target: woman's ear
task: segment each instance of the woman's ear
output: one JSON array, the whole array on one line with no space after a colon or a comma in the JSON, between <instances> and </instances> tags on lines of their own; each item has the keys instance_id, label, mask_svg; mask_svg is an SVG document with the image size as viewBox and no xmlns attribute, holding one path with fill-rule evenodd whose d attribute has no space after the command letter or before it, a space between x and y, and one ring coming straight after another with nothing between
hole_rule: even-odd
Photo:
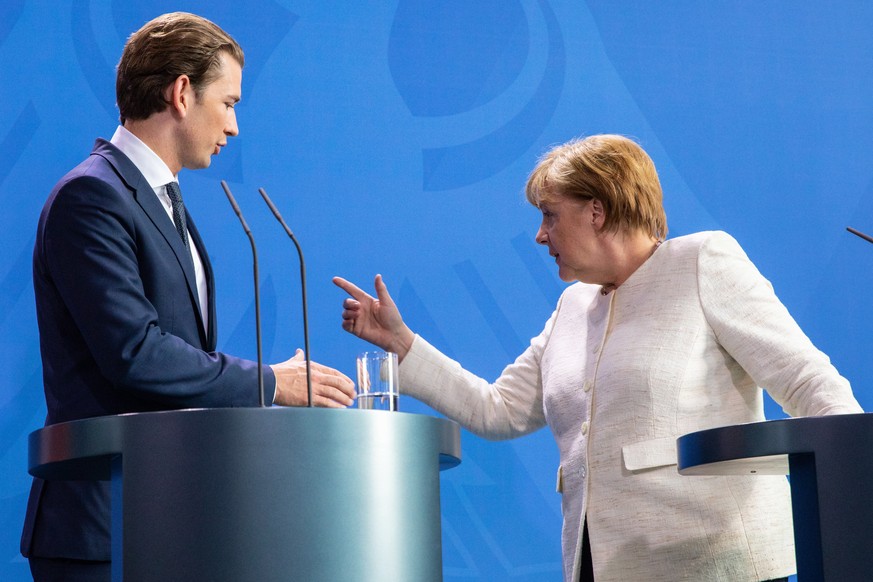
<instances>
[{"instance_id":1,"label":"woman's ear","mask_svg":"<svg viewBox=\"0 0 873 582\"><path fill-rule=\"evenodd\" d=\"M594 227L598 230L603 227L603 225L605 222L605 211L603 205L600 200L596 199L592 199L591 203L592 215L592 223Z\"/></svg>"}]
</instances>

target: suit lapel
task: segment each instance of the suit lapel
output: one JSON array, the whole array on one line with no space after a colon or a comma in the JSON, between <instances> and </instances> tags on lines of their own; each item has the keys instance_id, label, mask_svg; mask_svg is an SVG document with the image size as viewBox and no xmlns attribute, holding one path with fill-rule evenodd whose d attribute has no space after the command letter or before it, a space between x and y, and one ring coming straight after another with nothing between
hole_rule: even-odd
<instances>
[{"instance_id":1,"label":"suit lapel","mask_svg":"<svg viewBox=\"0 0 873 582\"><path fill-rule=\"evenodd\" d=\"M190 297L198 325L200 338L204 346L210 346L199 306L199 298L193 261L190 251L186 249L172 221L154 191L140 171L136 167L122 152L108 141L98 139L92 154L101 156L110 163L131 191L134 198L155 227L160 232L175 256L184 273ZM208 262L202 241L197 233L195 240L206 270ZM210 335L213 335L215 318L212 313L213 293L211 287L208 293L210 308ZM210 288L212 284L211 265L206 276ZM196 231L189 216L187 216L189 232ZM207 348L210 352L213 348Z\"/></svg>"}]
</instances>

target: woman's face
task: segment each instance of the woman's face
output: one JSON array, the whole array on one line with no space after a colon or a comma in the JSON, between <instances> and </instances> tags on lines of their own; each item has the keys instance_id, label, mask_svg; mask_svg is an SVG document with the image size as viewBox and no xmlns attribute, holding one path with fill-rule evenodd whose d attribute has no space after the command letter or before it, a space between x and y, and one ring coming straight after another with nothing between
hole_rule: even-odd
<instances>
[{"instance_id":1,"label":"woman's face","mask_svg":"<svg viewBox=\"0 0 873 582\"><path fill-rule=\"evenodd\" d=\"M542 222L536 236L536 242L548 246L550 255L554 257L559 269L559 278L566 282L578 281L594 284L604 284L609 277L600 265L604 262L600 233L604 217L601 202L594 200L578 200L559 195L546 202L540 203L539 207L542 213Z\"/></svg>"}]
</instances>

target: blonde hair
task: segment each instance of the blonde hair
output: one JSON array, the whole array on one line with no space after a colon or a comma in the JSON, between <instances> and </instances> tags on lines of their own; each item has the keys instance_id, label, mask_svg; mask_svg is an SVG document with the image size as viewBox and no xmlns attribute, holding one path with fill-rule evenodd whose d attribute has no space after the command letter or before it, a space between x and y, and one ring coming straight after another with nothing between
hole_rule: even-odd
<instances>
[{"instance_id":1,"label":"blonde hair","mask_svg":"<svg viewBox=\"0 0 873 582\"><path fill-rule=\"evenodd\" d=\"M538 207L561 196L584 201L594 199L601 202L605 214L604 230L610 232L639 230L650 234L658 240L665 240L667 233L667 224L659 179L653 162L646 152L634 141L623 136L604 134L571 141L556 147L545 154L531 173L526 186L526 195L529 202Z\"/></svg>"}]
</instances>

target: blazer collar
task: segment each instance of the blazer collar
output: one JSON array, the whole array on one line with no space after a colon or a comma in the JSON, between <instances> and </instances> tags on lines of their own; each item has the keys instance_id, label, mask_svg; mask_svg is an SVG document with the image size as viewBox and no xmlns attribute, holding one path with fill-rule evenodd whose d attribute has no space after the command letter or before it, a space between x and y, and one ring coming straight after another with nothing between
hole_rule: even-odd
<instances>
[{"instance_id":1,"label":"blazer collar","mask_svg":"<svg viewBox=\"0 0 873 582\"><path fill-rule=\"evenodd\" d=\"M183 270L198 324L201 341L205 348L210 344L201 315L193 261L190 251L186 249L172 222L154 191L142 173L124 153L107 140L97 139L92 154L104 158L114 169L140 207L163 237L176 257L180 267ZM207 267L209 261L199 233L191 239L196 246L207 271L207 280L211 279L211 267ZM210 329L215 327L212 304L214 295L210 290L209 295ZM196 231L189 216L187 216L190 231Z\"/></svg>"}]
</instances>

